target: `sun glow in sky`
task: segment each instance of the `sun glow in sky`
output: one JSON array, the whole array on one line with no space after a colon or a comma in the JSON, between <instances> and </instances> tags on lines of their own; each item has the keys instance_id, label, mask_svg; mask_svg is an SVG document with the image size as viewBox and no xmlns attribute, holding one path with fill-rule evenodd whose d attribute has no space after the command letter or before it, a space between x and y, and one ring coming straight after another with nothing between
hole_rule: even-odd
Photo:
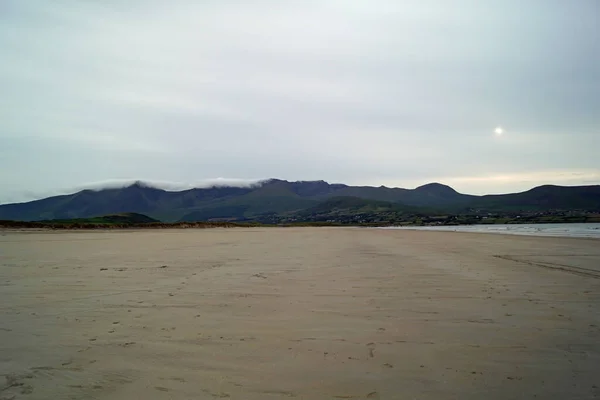
<instances>
[{"instance_id":1,"label":"sun glow in sky","mask_svg":"<svg viewBox=\"0 0 600 400\"><path fill-rule=\"evenodd\" d=\"M344 0L303 1L173 0L86 1L0 0L0 203L27 201L104 182L147 180L180 189L221 178L242 185L259 179L318 180L356 185L415 187L431 182L456 185L455 190L471 194L514 192L545 184L581 185L599 183L600 99L598 20L600 0L563 1L383 0L372 2Z\"/></svg>"}]
</instances>

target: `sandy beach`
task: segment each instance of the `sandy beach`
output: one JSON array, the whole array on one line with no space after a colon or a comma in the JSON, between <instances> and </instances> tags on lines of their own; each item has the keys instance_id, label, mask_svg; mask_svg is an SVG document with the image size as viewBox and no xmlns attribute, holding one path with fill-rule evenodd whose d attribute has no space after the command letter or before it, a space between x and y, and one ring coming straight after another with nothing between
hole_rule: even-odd
<instances>
[{"instance_id":1,"label":"sandy beach","mask_svg":"<svg viewBox=\"0 0 600 400\"><path fill-rule=\"evenodd\" d=\"M402 231L354 228L229 229L62 232L0 232L0 399L261 399L600 399L600 240L532 237L444 232Z\"/></svg>"}]
</instances>

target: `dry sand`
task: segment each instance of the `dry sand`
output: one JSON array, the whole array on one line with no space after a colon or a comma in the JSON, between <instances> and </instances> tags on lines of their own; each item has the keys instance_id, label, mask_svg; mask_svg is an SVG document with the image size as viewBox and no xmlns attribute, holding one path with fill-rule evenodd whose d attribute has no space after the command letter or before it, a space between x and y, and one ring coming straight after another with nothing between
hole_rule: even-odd
<instances>
[{"instance_id":1,"label":"dry sand","mask_svg":"<svg viewBox=\"0 0 600 400\"><path fill-rule=\"evenodd\" d=\"M284 399L586 399L600 396L600 240L523 237L480 234L353 229L273 228L113 232L0 232L0 399Z\"/></svg>"}]
</instances>

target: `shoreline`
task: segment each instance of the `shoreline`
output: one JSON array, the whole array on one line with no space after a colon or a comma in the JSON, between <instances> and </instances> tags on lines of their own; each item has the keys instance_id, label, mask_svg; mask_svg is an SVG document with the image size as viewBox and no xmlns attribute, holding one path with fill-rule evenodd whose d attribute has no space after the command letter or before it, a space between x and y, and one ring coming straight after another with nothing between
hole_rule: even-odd
<instances>
[{"instance_id":1,"label":"shoreline","mask_svg":"<svg viewBox=\"0 0 600 400\"><path fill-rule=\"evenodd\" d=\"M571 223L549 224L511 224L501 225L487 224L440 226L381 226L359 225L321 225L315 226L298 224L281 226L271 225L243 225L239 224L213 225L201 223L197 225L187 224L183 226L178 224L155 226L111 226L81 227L77 228L62 226L58 228L48 227L6 227L0 226L0 234L15 233L43 233L62 232L66 233L87 232L119 232L184 231L237 229L322 229L327 228L346 229L357 228L398 231L445 232L453 233L486 234L517 236L568 238L589 239L596 240L600 239L600 223ZM549 228L561 229L567 227L573 230L549 231ZM583 232L576 228L593 227ZM527 231L522 228L536 229Z\"/></svg>"},{"instance_id":2,"label":"shoreline","mask_svg":"<svg viewBox=\"0 0 600 400\"><path fill-rule=\"evenodd\" d=\"M489 225L471 225L449 226L433 226L411 227L383 227L380 229L393 230L408 230L417 231L440 232L478 233L503 235L520 236L548 237L567 238L600 239L600 223L567 223L563 224L521 224Z\"/></svg>"}]
</instances>

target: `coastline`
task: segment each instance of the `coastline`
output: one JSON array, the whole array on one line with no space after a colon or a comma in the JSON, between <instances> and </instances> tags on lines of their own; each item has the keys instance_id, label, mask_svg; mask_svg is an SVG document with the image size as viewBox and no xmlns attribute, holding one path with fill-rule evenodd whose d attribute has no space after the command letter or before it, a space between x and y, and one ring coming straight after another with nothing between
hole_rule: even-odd
<instances>
[{"instance_id":1,"label":"coastline","mask_svg":"<svg viewBox=\"0 0 600 400\"><path fill-rule=\"evenodd\" d=\"M380 229L401 230L428 231L446 232L479 233L498 234L524 236L551 237L594 239L600 239L600 223L562 223L558 224L510 224L488 225L473 225L439 226L407 227L383 227Z\"/></svg>"},{"instance_id":2,"label":"coastline","mask_svg":"<svg viewBox=\"0 0 600 400\"><path fill-rule=\"evenodd\" d=\"M362 228L405 231L419 231L465 233L479 233L524 236L569 238L594 239L600 239L600 223L519 224L485 224L463 225L417 226L397 226L349 225L323 224L313 225L309 224L283 225L241 224L229 223L184 223L166 224L114 225L102 225L73 227L65 225L57 227L47 226L43 227L11 226L0 226L0 235L19 232L25 233L80 232L132 232L155 231L185 230L224 229L238 228L243 229L317 229L334 228L339 229Z\"/></svg>"}]
</instances>

